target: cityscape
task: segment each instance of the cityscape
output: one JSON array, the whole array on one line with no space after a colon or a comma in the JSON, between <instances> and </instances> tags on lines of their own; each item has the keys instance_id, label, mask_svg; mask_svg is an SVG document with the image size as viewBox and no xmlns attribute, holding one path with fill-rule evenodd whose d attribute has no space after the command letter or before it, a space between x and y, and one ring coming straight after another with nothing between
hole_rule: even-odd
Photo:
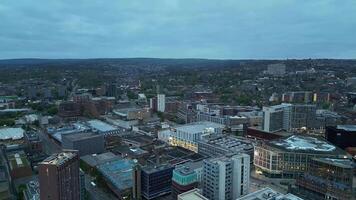
<instances>
[{"instance_id":1,"label":"cityscape","mask_svg":"<svg viewBox=\"0 0 356 200\"><path fill-rule=\"evenodd\" d=\"M356 2L346 1L340 4L317 0L313 3L298 1L272 1L248 3L241 1L212 2L158 1L151 4L135 1L129 3L110 1L104 3L96 1L83 3L59 1L54 4L46 1L23 4L19 2L0 2L0 17L4 19L0 35L0 200L261 200L356 200L356 36L346 46L341 38L348 38L347 31L356 33L356 15L350 18L349 28L341 29L345 37L330 39L336 29L314 38L315 32L296 33L306 38L282 44L259 37L254 38L264 44L264 51L247 48L241 40L241 47L230 39L232 33L251 41L251 48L256 47L253 39L230 27L235 20L245 30L243 19L247 20L254 31L256 27L267 30L259 20L266 16L266 26L272 26L267 15L284 23L294 17L291 7L306 9L296 18L311 17L306 20L324 31L326 21L337 21L333 8L356 11ZM275 38L293 33L274 27ZM62 13L68 29L60 29L62 22L54 22ZM236 18L222 20L244 9L252 9L245 15L238 13ZM104 26L101 20L111 18L116 11L123 19L114 18ZM127 25L139 16L143 25ZM197 29L203 29L210 34L195 37ZM115 33L114 26L123 24L125 28ZM346 11L340 21L344 21L350 14ZM230 33L217 38L215 33L221 34L226 31ZM328 50L331 39L335 50ZM221 44L232 50L227 54ZM11 21L18 16L24 16L17 22ZM310 47L310 39L319 41ZM317 5L321 10L308 10ZM324 19L315 16L319 11ZM16 24L14 32L8 29ZM53 26L55 30L42 31ZM83 21L77 17L90 17ZM182 23L188 26L177 28ZM148 35L140 35L142 30ZM164 23L167 29L161 30ZM24 26L16 30L17 25Z\"/></svg>"}]
</instances>

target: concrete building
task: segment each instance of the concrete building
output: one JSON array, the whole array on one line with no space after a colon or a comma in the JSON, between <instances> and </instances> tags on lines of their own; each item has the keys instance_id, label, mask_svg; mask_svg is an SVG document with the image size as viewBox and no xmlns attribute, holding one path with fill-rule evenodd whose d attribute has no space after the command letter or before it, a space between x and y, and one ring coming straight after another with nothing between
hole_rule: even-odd
<instances>
[{"instance_id":1,"label":"concrete building","mask_svg":"<svg viewBox=\"0 0 356 200\"><path fill-rule=\"evenodd\" d=\"M108 135L113 135L118 133L121 131L118 128L106 123L102 121L98 120L94 119L96 120L91 120L87 122L88 126L92 129L92 131L96 132L105 136Z\"/></svg>"},{"instance_id":2,"label":"concrete building","mask_svg":"<svg viewBox=\"0 0 356 200\"><path fill-rule=\"evenodd\" d=\"M290 104L282 103L282 104L274 106L267 107L263 107L264 117L263 126L263 130L269 132L274 132L282 130L290 131L303 128L316 128L316 105L306 104Z\"/></svg>"},{"instance_id":3,"label":"concrete building","mask_svg":"<svg viewBox=\"0 0 356 200\"><path fill-rule=\"evenodd\" d=\"M200 140L202 135L207 134L220 134L225 126L220 124L209 122L203 121L205 122L197 122L184 125L173 128L168 131L159 132L158 134L158 138L164 140L164 138L168 138L168 141L170 145L175 146L179 146L190 150L196 152L198 152L198 140Z\"/></svg>"},{"instance_id":4,"label":"concrete building","mask_svg":"<svg viewBox=\"0 0 356 200\"><path fill-rule=\"evenodd\" d=\"M38 180L32 180L26 184L26 188L23 192L24 199L27 200L40 200L40 193L39 184Z\"/></svg>"},{"instance_id":5,"label":"concrete building","mask_svg":"<svg viewBox=\"0 0 356 200\"><path fill-rule=\"evenodd\" d=\"M353 178L355 165L352 160L344 159L320 158L313 158L309 163L307 171L301 176L297 178L296 184L298 188L297 192L300 196L305 197L308 199L321 200L327 199L348 200L354 198L353 191Z\"/></svg>"},{"instance_id":6,"label":"concrete building","mask_svg":"<svg viewBox=\"0 0 356 200\"><path fill-rule=\"evenodd\" d=\"M172 199L175 200L179 194L183 193L198 187L199 184L201 180L203 165L203 161L199 161L197 162L189 162L176 166L177 167L173 170L172 185Z\"/></svg>"},{"instance_id":7,"label":"concrete building","mask_svg":"<svg viewBox=\"0 0 356 200\"><path fill-rule=\"evenodd\" d=\"M248 194L249 190L250 174L250 157L246 154L241 154L237 155L213 158L204 160L203 168L202 183L203 195L209 199L220 200L234 200L244 195Z\"/></svg>"},{"instance_id":8,"label":"concrete building","mask_svg":"<svg viewBox=\"0 0 356 200\"><path fill-rule=\"evenodd\" d=\"M119 199L124 199L128 198L131 194L133 184L132 169L135 164L135 161L126 159L119 159L121 160L110 161L112 162L107 162L98 166L98 168L99 172L103 175L109 187L115 194Z\"/></svg>"},{"instance_id":9,"label":"concrete building","mask_svg":"<svg viewBox=\"0 0 356 200\"><path fill-rule=\"evenodd\" d=\"M299 197L289 193L287 194L282 194L272 189L267 187L246 195L242 197L235 199L238 200L303 200L303 199Z\"/></svg>"},{"instance_id":10,"label":"concrete building","mask_svg":"<svg viewBox=\"0 0 356 200\"><path fill-rule=\"evenodd\" d=\"M342 150L337 148L323 139L309 136L292 135L288 137L270 141L258 143L255 147L254 158L254 164L257 170L269 177L276 178L294 178L306 171L311 158L316 157L343 158L349 156Z\"/></svg>"},{"instance_id":11,"label":"concrete building","mask_svg":"<svg viewBox=\"0 0 356 200\"><path fill-rule=\"evenodd\" d=\"M165 94L158 94L157 97L157 111L161 112L165 112L165 102L166 104L165 98Z\"/></svg>"},{"instance_id":12,"label":"concrete building","mask_svg":"<svg viewBox=\"0 0 356 200\"><path fill-rule=\"evenodd\" d=\"M24 137L24 141L26 145L26 152L30 154L31 155L41 153L43 149L42 146L42 142L39 137L37 133L33 132L25 132Z\"/></svg>"},{"instance_id":13,"label":"concrete building","mask_svg":"<svg viewBox=\"0 0 356 200\"><path fill-rule=\"evenodd\" d=\"M39 172L40 194L40 200L60 200L64 199L71 200L76 200L80 199L80 191L79 168L79 157L76 151L65 151L60 153L52 155L39 164Z\"/></svg>"},{"instance_id":14,"label":"concrete building","mask_svg":"<svg viewBox=\"0 0 356 200\"><path fill-rule=\"evenodd\" d=\"M248 140L244 138L230 135L226 135L221 134L217 135L210 135L202 136L202 138L198 143L198 153L205 156L212 157L221 156L229 154L232 154L245 153L249 155L251 159L251 161L253 160L254 148L253 143Z\"/></svg>"},{"instance_id":15,"label":"concrete building","mask_svg":"<svg viewBox=\"0 0 356 200\"><path fill-rule=\"evenodd\" d=\"M81 156L82 156L90 154L99 154L105 151L105 145L104 136L96 133L90 132L82 132L84 133L71 134L67 134L62 136L62 148L65 149L70 149L77 150L80 157Z\"/></svg>"},{"instance_id":16,"label":"concrete building","mask_svg":"<svg viewBox=\"0 0 356 200\"><path fill-rule=\"evenodd\" d=\"M177 200L209 200L209 199L205 197L201 194L199 189L192 189L194 190L190 190L184 193L178 195Z\"/></svg>"},{"instance_id":17,"label":"concrete building","mask_svg":"<svg viewBox=\"0 0 356 200\"><path fill-rule=\"evenodd\" d=\"M264 120L263 123L263 130L269 132L275 132L283 129L285 130L289 130L290 128L290 116L291 104L281 104L279 105L267 107L263 107Z\"/></svg>"}]
</instances>

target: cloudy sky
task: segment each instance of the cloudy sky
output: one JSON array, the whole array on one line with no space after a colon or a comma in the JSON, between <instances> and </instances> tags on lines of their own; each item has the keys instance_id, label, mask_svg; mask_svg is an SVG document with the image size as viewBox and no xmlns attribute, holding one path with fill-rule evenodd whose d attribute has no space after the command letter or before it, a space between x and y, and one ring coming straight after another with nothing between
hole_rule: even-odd
<instances>
[{"instance_id":1,"label":"cloudy sky","mask_svg":"<svg viewBox=\"0 0 356 200\"><path fill-rule=\"evenodd\" d=\"M0 0L0 58L49 58L148 57L173 58L228 58L232 59L255 58L356 58L356 0Z\"/></svg>"}]
</instances>

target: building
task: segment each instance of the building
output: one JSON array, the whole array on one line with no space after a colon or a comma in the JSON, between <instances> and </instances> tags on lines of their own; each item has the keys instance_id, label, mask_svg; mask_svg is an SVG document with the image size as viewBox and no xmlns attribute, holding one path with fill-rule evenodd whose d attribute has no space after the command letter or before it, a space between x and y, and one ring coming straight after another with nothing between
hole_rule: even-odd
<instances>
[{"instance_id":1,"label":"building","mask_svg":"<svg viewBox=\"0 0 356 200\"><path fill-rule=\"evenodd\" d=\"M172 174L174 167L168 164L161 164L157 165L151 165L143 166L141 169L141 193L143 198L147 200L155 199L155 198L166 195L170 193L171 193L172 178Z\"/></svg>"},{"instance_id":2,"label":"building","mask_svg":"<svg viewBox=\"0 0 356 200\"><path fill-rule=\"evenodd\" d=\"M248 140L244 138L230 135L226 135L221 134L217 135L210 135L202 136L202 139L198 141L198 153L202 155L212 157L221 156L229 154L232 154L245 153L249 155L251 159L251 161L253 160L254 148L253 144Z\"/></svg>"},{"instance_id":3,"label":"building","mask_svg":"<svg viewBox=\"0 0 356 200\"><path fill-rule=\"evenodd\" d=\"M3 140L15 140L22 139L24 135L24 130L21 128L0 128L0 141Z\"/></svg>"},{"instance_id":4,"label":"building","mask_svg":"<svg viewBox=\"0 0 356 200\"><path fill-rule=\"evenodd\" d=\"M81 109L81 105L78 103L70 101L66 101L68 102L62 102L59 106L58 111L58 115L65 118L76 118L80 116L81 116L82 112Z\"/></svg>"},{"instance_id":5,"label":"building","mask_svg":"<svg viewBox=\"0 0 356 200\"><path fill-rule=\"evenodd\" d=\"M149 106L150 104L150 109L154 112L158 111L157 110L157 98L155 97L151 98L150 97L150 102Z\"/></svg>"},{"instance_id":6,"label":"building","mask_svg":"<svg viewBox=\"0 0 356 200\"><path fill-rule=\"evenodd\" d=\"M197 162L189 162L176 166L177 167L173 170L172 185L172 199L175 200L179 194L183 193L198 187L199 184L201 180L203 164L203 161L199 161Z\"/></svg>"},{"instance_id":7,"label":"building","mask_svg":"<svg viewBox=\"0 0 356 200\"><path fill-rule=\"evenodd\" d=\"M91 120L87 122L88 126L92 129L92 131L96 132L105 136L108 135L113 135L119 133L120 131L119 129L111 125L99 120Z\"/></svg>"},{"instance_id":8,"label":"building","mask_svg":"<svg viewBox=\"0 0 356 200\"><path fill-rule=\"evenodd\" d=\"M105 163L98 166L98 168L99 172L103 175L109 187L115 194L119 199L124 199L128 198L131 194L133 184L132 169L135 164L135 161L126 159L119 159L121 160L116 160L108 162Z\"/></svg>"},{"instance_id":9,"label":"building","mask_svg":"<svg viewBox=\"0 0 356 200\"><path fill-rule=\"evenodd\" d=\"M353 178L355 165L352 160L344 159L320 158L313 158L309 163L308 170L301 176L297 178L296 184L298 188L297 192L300 196L305 197L308 199L321 200L328 199L347 200L352 199L353 195Z\"/></svg>"},{"instance_id":10,"label":"building","mask_svg":"<svg viewBox=\"0 0 356 200\"><path fill-rule=\"evenodd\" d=\"M299 129L304 128L315 128L316 120L316 105L306 104L290 104L282 103L282 104L274 106L267 107L263 107L264 118L263 125L263 130L269 132L274 132L282 130L290 131Z\"/></svg>"},{"instance_id":11,"label":"building","mask_svg":"<svg viewBox=\"0 0 356 200\"><path fill-rule=\"evenodd\" d=\"M121 109L118 109L113 111L113 113L119 117L120 119L125 120L145 120L151 117L151 113L150 109L146 108L125 108Z\"/></svg>"},{"instance_id":12,"label":"building","mask_svg":"<svg viewBox=\"0 0 356 200\"><path fill-rule=\"evenodd\" d=\"M53 155L49 157L39 164L39 172L40 194L40 200L59 200L63 199L72 200L76 200L80 199L80 190L79 167L79 157L76 151L65 151Z\"/></svg>"},{"instance_id":13,"label":"building","mask_svg":"<svg viewBox=\"0 0 356 200\"><path fill-rule=\"evenodd\" d=\"M31 181L26 184L26 188L23 192L24 198L26 200L40 200L40 193L39 184L38 180L34 180L32 181Z\"/></svg>"},{"instance_id":14,"label":"building","mask_svg":"<svg viewBox=\"0 0 356 200\"><path fill-rule=\"evenodd\" d=\"M16 179L31 176L32 174L32 169L30 164L24 151L16 151L14 152L9 152L6 154L9 165L9 169L10 173L12 179Z\"/></svg>"},{"instance_id":15,"label":"building","mask_svg":"<svg viewBox=\"0 0 356 200\"><path fill-rule=\"evenodd\" d=\"M166 104L165 98L165 94L158 94L157 97L157 111L161 112L165 112L165 102Z\"/></svg>"},{"instance_id":16,"label":"building","mask_svg":"<svg viewBox=\"0 0 356 200\"><path fill-rule=\"evenodd\" d=\"M285 130L289 130L290 128L290 110L291 104L281 104L279 105L267 107L263 107L263 120L264 118L263 125L263 130L267 132L275 132L283 129Z\"/></svg>"},{"instance_id":17,"label":"building","mask_svg":"<svg viewBox=\"0 0 356 200\"><path fill-rule=\"evenodd\" d=\"M277 63L279 64L270 64L267 66L267 70L266 73L270 75L284 75L286 72L286 65L281 63Z\"/></svg>"},{"instance_id":18,"label":"building","mask_svg":"<svg viewBox=\"0 0 356 200\"><path fill-rule=\"evenodd\" d=\"M159 139L164 138L168 138L169 140L169 144L173 146L179 146L190 150L196 152L198 152L198 140L200 140L202 135L207 134L220 134L225 126L220 124L209 122L203 121L205 122L198 122L187 124L180 126L174 128L167 132L168 131L160 132L158 133L158 137ZM164 132L164 135L160 134Z\"/></svg>"},{"instance_id":19,"label":"building","mask_svg":"<svg viewBox=\"0 0 356 200\"><path fill-rule=\"evenodd\" d=\"M82 156L90 154L99 154L105 151L105 145L104 136L96 133L90 132L82 132L84 133L69 134L63 135L62 138L62 148L65 149L70 149L77 150L80 157L81 156Z\"/></svg>"},{"instance_id":20,"label":"building","mask_svg":"<svg viewBox=\"0 0 356 200\"><path fill-rule=\"evenodd\" d=\"M280 139L258 143L255 147L254 158L254 164L257 170L262 172L266 176L274 178L295 178L300 174L306 172L308 164L311 158L316 157L343 158L349 156L343 150L339 149L333 145L322 139L314 137L297 135L291 135L293 136L285 137Z\"/></svg>"},{"instance_id":21,"label":"building","mask_svg":"<svg viewBox=\"0 0 356 200\"><path fill-rule=\"evenodd\" d=\"M338 125L336 126L330 126L326 127L325 136L328 141L337 146L343 149L347 148L348 147L356 147L356 125Z\"/></svg>"},{"instance_id":22,"label":"building","mask_svg":"<svg viewBox=\"0 0 356 200\"><path fill-rule=\"evenodd\" d=\"M26 150L30 155L42 153L43 148L42 147L42 142L39 137L37 133L33 132L25 132L24 137L24 141L26 145Z\"/></svg>"},{"instance_id":23,"label":"building","mask_svg":"<svg viewBox=\"0 0 356 200\"><path fill-rule=\"evenodd\" d=\"M177 200L209 200L209 199L205 197L200 193L199 189L195 189L188 191L184 193L178 195Z\"/></svg>"},{"instance_id":24,"label":"building","mask_svg":"<svg viewBox=\"0 0 356 200\"><path fill-rule=\"evenodd\" d=\"M238 200L303 200L303 199L290 193L286 194L282 194L272 189L267 187L246 195L242 197L235 199Z\"/></svg>"},{"instance_id":25,"label":"building","mask_svg":"<svg viewBox=\"0 0 356 200\"><path fill-rule=\"evenodd\" d=\"M202 183L203 195L209 199L220 200L234 200L244 195L248 194L249 190L250 174L250 157L246 154L239 154L237 155L220 157L208 159L204 160L203 168Z\"/></svg>"}]
</instances>

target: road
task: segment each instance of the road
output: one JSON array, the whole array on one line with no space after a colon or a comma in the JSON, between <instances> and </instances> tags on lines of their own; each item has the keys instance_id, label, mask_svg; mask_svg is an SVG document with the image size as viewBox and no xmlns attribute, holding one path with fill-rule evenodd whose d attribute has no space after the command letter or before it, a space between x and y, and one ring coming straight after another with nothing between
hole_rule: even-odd
<instances>
[{"instance_id":1,"label":"road","mask_svg":"<svg viewBox=\"0 0 356 200\"><path fill-rule=\"evenodd\" d=\"M85 174L85 186L88 193L89 193L90 199L97 200L108 200L117 199L116 197L111 194L107 193L101 189L96 186L93 186L91 183L91 182L93 179L94 178L87 174Z\"/></svg>"}]
</instances>

